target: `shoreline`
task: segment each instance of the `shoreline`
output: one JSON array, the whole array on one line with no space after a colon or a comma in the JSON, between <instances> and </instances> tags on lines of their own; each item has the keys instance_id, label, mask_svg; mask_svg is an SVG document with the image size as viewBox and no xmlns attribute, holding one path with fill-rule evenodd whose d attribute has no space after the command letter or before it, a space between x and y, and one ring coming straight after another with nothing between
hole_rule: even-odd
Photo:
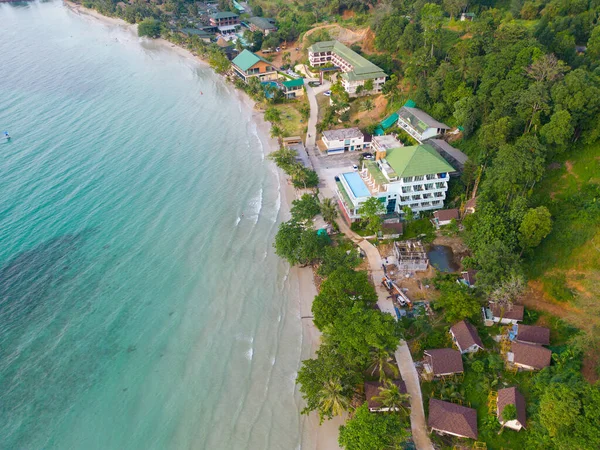
<instances>
[{"instance_id":1,"label":"shoreline","mask_svg":"<svg viewBox=\"0 0 600 450\"><path fill-rule=\"evenodd\" d=\"M299 310L300 314L298 318L301 322L301 360L313 357L320 344L321 334L314 324L312 320L301 319L305 316L311 316L312 303L317 291L313 276L313 270L309 267L305 268L291 267L290 276L297 282ZM339 449L338 440L339 426L345 422L345 418L336 417L319 425L318 414L314 412L309 415L300 415L299 424L300 448L308 450L334 450ZM240 101L252 111L252 119L256 121L259 138L265 145L267 155L279 149L278 142L270 136L271 124L265 120L262 112L256 108L256 103L243 91L236 89L236 95ZM133 33L137 36L137 24L131 24L121 19L103 15L94 10L72 2L68 0L62 0L65 7L75 14L90 17L104 24L124 28ZM296 192L292 185L288 183L288 176L280 169L275 166L279 179L279 186L282 197L282 207L281 214L287 219L290 214L291 204L296 197ZM164 39L160 38L149 41L203 65L208 66L207 62L187 49ZM302 402L297 387L294 395ZM303 405L298 404L298 413Z\"/></svg>"}]
</instances>

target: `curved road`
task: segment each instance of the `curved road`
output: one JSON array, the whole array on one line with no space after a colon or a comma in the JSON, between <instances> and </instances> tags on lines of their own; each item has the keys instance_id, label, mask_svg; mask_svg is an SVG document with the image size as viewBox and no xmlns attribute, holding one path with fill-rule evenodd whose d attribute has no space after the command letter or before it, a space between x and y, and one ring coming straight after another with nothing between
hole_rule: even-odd
<instances>
[{"instance_id":1,"label":"curved road","mask_svg":"<svg viewBox=\"0 0 600 450\"><path fill-rule=\"evenodd\" d=\"M402 378L405 382L407 390L410 395L411 409L410 419L413 438L417 450L434 450L428 435L418 374L408 347L406 341L402 340L396 350L395 355ZM318 116L318 106L316 95L330 89L330 83L326 81L323 85L315 88L305 85L310 107L310 113L305 144L313 168L319 174L320 182L319 188L321 197L335 198L334 182L333 177L327 175L321 167L316 146L316 128ZM361 248L365 252L369 265L369 271L378 295L378 305L381 311L391 313L395 319L396 317L392 301L388 298L389 294L380 283L384 276L381 257L377 248L365 239L354 233L343 219L337 219L337 223L341 231ZM307 81L317 81L315 78Z\"/></svg>"}]
</instances>

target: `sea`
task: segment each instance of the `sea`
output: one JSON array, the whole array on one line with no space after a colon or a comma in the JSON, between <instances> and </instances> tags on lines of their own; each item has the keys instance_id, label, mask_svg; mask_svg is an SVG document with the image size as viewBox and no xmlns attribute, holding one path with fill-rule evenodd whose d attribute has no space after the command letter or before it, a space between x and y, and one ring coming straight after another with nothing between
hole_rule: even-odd
<instances>
[{"instance_id":1,"label":"sea","mask_svg":"<svg viewBox=\"0 0 600 450\"><path fill-rule=\"evenodd\" d=\"M59 1L0 4L0 131L8 131L13 139L0 142L0 449L122 449L296 449L302 445L301 404L295 382L303 347L297 282L271 247L278 225L285 213L279 175L265 154L268 150L252 109L238 92L206 66L165 45L139 38L128 27L109 24L73 11Z\"/></svg>"}]
</instances>

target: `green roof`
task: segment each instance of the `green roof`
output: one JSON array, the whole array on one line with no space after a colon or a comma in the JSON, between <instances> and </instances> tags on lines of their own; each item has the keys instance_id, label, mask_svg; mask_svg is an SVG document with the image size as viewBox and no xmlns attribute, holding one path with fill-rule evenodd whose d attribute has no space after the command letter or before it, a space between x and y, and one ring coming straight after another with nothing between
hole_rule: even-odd
<instances>
[{"instance_id":1,"label":"green roof","mask_svg":"<svg viewBox=\"0 0 600 450\"><path fill-rule=\"evenodd\" d=\"M265 63L271 64L270 62L248 50L244 49L241 53L234 58L232 62L235 65L243 71L247 71L253 66L260 61L267 62Z\"/></svg>"},{"instance_id":2,"label":"green roof","mask_svg":"<svg viewBox=\"0 0 600 450\"><path fill-rule=\"evenodd\" d=\"M211 18L217 19L236 18L239 16L235 13L223 11L225 12L218 12L211 15Z\"/></svg>"},{"instance_id":3,"label":"green roof","mask_svg":"<svg viewBox=\"0 0 600 450\"><path fill-rule=\"evenodd\" d=\"M381 128L385 130L395 125L398 120L398 115L397 113L393 113L388 117L380 123Z\"/></svg>"},{"instance_id":4,"label":"green roof","mask_svg":"<svg viewBox=\"0 0 600 450\"><path fill-rule=\"evenodd\" d=\"M287 80L282 82L282 85L288 88L303 86L304 85L304 81L303 78L297 78L299 79L295 79Z\"/></svg>"},{"instance_id":5,"label":"green roof","mask_svg":"<svg viewBox=\"0 0 600 450\"><path fill-rule=\"evenodd\" d=\"M213 37L215 33L209 33L206 31L193 28L184 28L180 30L182 31L181 32L187 35L196 35L202 37Z\"/></svg>"},{"instance_id":6,"label":"green roof","mask_svg":"<svg viewBox=\"0 0 600 450\"><path fill-rule=\"evenodd\" d=\"M365 58L338 41L324 41L313 44L308 50L312 52L334 52L353 66L353 70L342 74L342 77L351 81L357 81L383 77L387 76L384 71L380 68Z\"/></svg>"},{"instance_id":7,"label":"green roof","mask_svg":"<svg viewBox=\"0 0 600 450\"><path fill-rule=\"evenodd\" d=\"M251 17L249 20L250 23L256 26L262 30L276 30L276 26L274 24L274 19L267 18L261 17Z\"/></svg>"},{"instance_id":8,"label":"green roof","mask_svg":"<svg viewBox=\"0 0 600 450\"><path fill-rule=\"evenodd\" d=\"M388 150L386 157L387 161L399 177L404 177L421 176L431 174L450 172L455 172L455 170L430 144L424 144L416 146L404 147Z\"/></svg>"}]
</instances>

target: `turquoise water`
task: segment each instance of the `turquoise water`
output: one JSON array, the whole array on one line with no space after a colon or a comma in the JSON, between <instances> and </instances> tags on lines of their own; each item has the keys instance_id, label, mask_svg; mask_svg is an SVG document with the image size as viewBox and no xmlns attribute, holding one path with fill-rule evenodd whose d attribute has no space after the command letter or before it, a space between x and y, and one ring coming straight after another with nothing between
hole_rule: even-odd
<instances>
[{"instance_id":1,"label":"turquoise water","mask_svg":"<svg viewBox=\"0 0 600 450\"><path fill-rule=\"evenodd\" d=\"M242 101L238 93L207 68L160 45L141 41L128 30L75 14L57 2L0 6L0 75L0 130L9 129L13 141L0 144L0 437L2 449L294 449L301 443L301 426L294 383L302 348L296 289L285 265L273 254L271 244L281 213L278 175L264 158L264 150L250 109Z\"/></svg>"}]
</instances>

